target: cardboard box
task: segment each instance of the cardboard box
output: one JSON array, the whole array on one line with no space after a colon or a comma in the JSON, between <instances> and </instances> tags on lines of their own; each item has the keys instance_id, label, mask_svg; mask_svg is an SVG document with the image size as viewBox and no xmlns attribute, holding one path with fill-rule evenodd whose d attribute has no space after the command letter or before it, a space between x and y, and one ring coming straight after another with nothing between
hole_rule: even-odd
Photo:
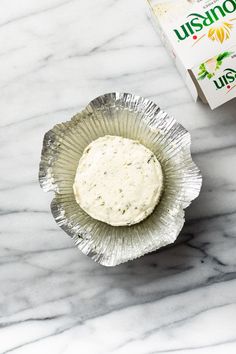
<instances>
[{"instance_id":1,"label":"cardboard box","mask_svg":"<svg viewBox=\"0 0 236 354\"><path fill-rule=\"evenodd\" d=\"M167 1L161 0L147 0L151 8L152 17L158 29L164 43L174 60L182 76L192 95L195 100L199 97L213 109L236 97L236 0L171 0Z\"/></svg>"}]
</instances>

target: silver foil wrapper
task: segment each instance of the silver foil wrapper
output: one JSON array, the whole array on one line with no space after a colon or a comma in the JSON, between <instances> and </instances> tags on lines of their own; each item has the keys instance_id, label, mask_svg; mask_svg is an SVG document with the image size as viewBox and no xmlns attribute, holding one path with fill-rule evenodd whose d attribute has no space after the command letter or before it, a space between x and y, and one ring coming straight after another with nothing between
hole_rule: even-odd
<instances>
[{"instance_id":1,"label":"silver foil wrapper","mask_svg":"<svg viewBox=\"0 0 236 354\"><path fill-rule=\"evenodd\" d=\"M51 205L51 210L57 224L72 238L79 249L95 261L105 266L114 266L156 250L175 241L184 224L184 210L199 194L202 182L200 171L192 161L190 149L191 140L189 132L153 102L145 98L125 93L109 93L95 99L81 112L77 114L69 121L55 126L45 134L40 164L39 177L40 184L44 191L53 191L55 195ZM150 216L139 224L125 227L114 227L94 219L84 212L76 202L72 188L78 163L86 146L99 137L105 135L116 135L137 140L152 151L160 162L162 166L164 177L164 187L160 202Z\"/></svg>"}]
</instances>

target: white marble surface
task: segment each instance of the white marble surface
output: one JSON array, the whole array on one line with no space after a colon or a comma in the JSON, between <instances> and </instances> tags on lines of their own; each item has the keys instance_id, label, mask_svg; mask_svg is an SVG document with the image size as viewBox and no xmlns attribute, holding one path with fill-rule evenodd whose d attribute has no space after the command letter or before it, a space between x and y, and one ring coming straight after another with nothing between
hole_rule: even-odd
<instances>
[{"instance_id":1,"label":"white marble surface","mask_svg":"<svg viewBox=\"0 0 236 354\"><path fill-rule=\"evenodd\" d=\"M39 1L25 0L2 0L0 4L0 127L0 152L1 162L0 197L0 353L26 354L47 352L51 354L150 354L159 353L192 354L209 354L236 353L236 124L236 103L232 102L212 112L206 105L194 103L149 21L145 0L43 0ZM191 132L193 139L192 151L195 159L202 171L204 180L201 196L188 210L186 224L175 246L115 268L105 268L94 263L75 248L70 238L57 227L49 211L49 205L52 195L43 193L38 184L37 177L43 134L56 123L68 119L97 95L115 90L135 93L153 99L169 112Z\"/></svg>"}]
</instances>

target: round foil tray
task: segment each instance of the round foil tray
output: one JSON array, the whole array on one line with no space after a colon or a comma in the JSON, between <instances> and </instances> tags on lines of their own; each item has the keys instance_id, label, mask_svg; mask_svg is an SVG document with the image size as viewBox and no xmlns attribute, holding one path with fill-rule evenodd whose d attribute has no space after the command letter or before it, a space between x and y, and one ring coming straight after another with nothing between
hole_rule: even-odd
<instances>
[{"instance_id":1,"label":"round foil tray","mask_svg":"<svg viewBox=\"0 0 236 354\"><path fill-rule=\"evenodd\" d=\"M202 182L202 178L199 170L192 160L190 149L191 139L188 131L154 103L148 99L131 94L115 92L103 95L91 101L83 111L77 114L69 121L55 126L45 134L43 144L39 173L39 182L44 191L53 191L55 195L51 205L51 210L57 224L70 236L81 251L95 261L105 266L113 266L131 260L158 249L175 241L184 224L184 210L199 194ZM94 219L84 212L76 202L72 188L78 163L86 146L99 137L106 135L116 135L131 139L137 140L148 148L154 153L161 164L164 176L164 187L160 202L150 216L139 224L125 227L114 227Z\"/></svg>"}]
</instances>

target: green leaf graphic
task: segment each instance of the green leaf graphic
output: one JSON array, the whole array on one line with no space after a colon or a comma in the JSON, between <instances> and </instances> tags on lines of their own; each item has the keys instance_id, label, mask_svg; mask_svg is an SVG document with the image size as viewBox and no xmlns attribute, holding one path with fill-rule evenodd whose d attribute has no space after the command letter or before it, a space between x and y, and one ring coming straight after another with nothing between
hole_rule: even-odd
<instances>
[{"instance_id":1,"label":"green leaf graphic","mask_svg":"<svg viewBox=\"0 0 236 354\"><path fill-rule=\"evenodd\" d=\"M206 68L205 63L203 63L199 65L198 80L202 80L206 78L211 79L215 74L216 73L211 73L206 70ZM218 55L218 56L216 59L216 64L215 71L219 70L223 62L223 60L229 57L234 53L226 51Z\"/></svg>"},{"instance_id":2,"label":"green leaf graphic","mask_svg":"<svg viewBox=\"0 0 236 354\"><path fill-rule=\"evenodd\" d=\"M202 80L206 78L205 77L209 74L205 71L202 75L198 76L198 80Z\"/></svg>"},{"instance_id":3,"label":"green leaf graphic","mask_svg":"<svg viewBox=\"0 0 236 354\"><path fill-rule=\"evenodd\" d=\"M214 75L215 74L208 73L207 76L208 79L211 79Z\"/></svg>"},{"instance_id":4,"label":"green leaf graphic","mask_svg":"<svg viewBox=\"0 0 236 354\"><path fill-rule=\"evenodd\" d=\"M222 53L217 57L217 61L220 62L224 59L231 56L233 53L234 52L229 52L225 51L227 52Z\"/></svg>"}]
</instances>

